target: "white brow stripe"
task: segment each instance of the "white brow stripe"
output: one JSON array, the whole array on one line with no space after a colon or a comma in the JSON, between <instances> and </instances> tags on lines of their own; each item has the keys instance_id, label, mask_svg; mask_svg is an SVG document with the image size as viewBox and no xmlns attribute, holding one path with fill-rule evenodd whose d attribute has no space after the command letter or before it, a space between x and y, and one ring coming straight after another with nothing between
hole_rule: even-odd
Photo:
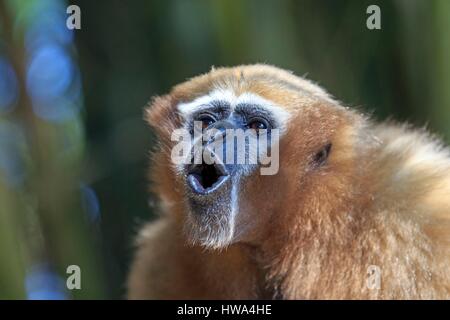
<instances>
[{"instance_id":1,"label":"white brow stripe","mask_svg":"<svg viewBox=\"0 0 450 320\"><path fill-rule=\"evenodd\" d=\"M192 114L201 110L211 107L211 102L216 101L223 101L229 103L232 112L236 106L241 104L258 105L272 113L276 121L279 125L281 130L284 127L289 119L289 113L281 107L270 101L254 93L246 92L237 97L234 93L228 90L218 90L213 91L206 95L197 98L190 102L178 104L178 109L185 119L189 119Z\"/></svg>"},{"instance_id":2,"label":"white brow stripe","mask_svg":"<svg viewBox=\"0 0 450 320\"><path fill-rule=\"evenodd\" d=\"M268 111L273 114L273 116L278 124L282 127L286 124L289 119L289 113L281 107L262 97L256 94L252 93L244 93L238 97L238 101L237 101L236 105L241 104L259 105Z\"/></svg>"},{"instance_id":3,"label":"white brow stripe","mask_svg":"<svg viewBox=\"0 0 450 320\"><path fill-rule=\"evenodd\" d=\"M197 111L202 109L204 107L210 107L210 103L213 101L224 101L228 102L232 107L237 97L230 91L226 90L215 90L206 95L199 97L192 101L187 103L181 103L178 105L178 109L183 116L187 117L191 114Z\"/></svg>"}]
</instances>

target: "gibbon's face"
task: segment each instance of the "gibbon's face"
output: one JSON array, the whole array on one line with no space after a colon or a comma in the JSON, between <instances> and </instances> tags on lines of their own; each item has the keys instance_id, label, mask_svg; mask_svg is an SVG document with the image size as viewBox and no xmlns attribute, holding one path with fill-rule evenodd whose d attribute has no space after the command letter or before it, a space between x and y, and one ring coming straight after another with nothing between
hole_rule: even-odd
<instances>
[{"instance_id":1,"label":"gibbon's face","mask_svg":"<svg viewBox=\"0 0 450 320\"><path fill-rule=\"evenodd\" d=\"M343 152L350 152L348 145L350 113L336 103L320 88L283 70L267 66L257 65L218 69L175 87L169 95L155 99L148 111L148 119L159 135L162 145L161 152L155 156L153 180L158 192L170 203L181 203L184 227L191 242L214 248L220 248L236 242L256 243L265 238L279 219L284 219L285 212L292 212L292 206L301 206L302 199L324 191L323 186L336 180L343 158ZM334 169L331 160L334 152L338 155Z\"/></svg>"}]
</instances>

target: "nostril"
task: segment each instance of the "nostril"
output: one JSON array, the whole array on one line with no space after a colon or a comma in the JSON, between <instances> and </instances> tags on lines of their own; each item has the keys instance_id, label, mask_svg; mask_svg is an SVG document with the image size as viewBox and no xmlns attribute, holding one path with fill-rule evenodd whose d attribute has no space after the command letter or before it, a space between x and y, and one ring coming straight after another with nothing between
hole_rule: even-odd
<instances>
[{"instance_id":1,"label":"nostril","mask_svg":"<svg viewBox=\"0 0 450 320\"><path fill-rule=\"evenodd\" d=\"M204 145L207 146L218 141L224 141L226 137L226 132L221 130L215 129L210 129L213 130L212 133L209 134Z\"/></svg>"},{"instance_id":2,"label":"nostril","mask_svg":"<svg viewBox=\"0 0 450 320\"><path fill-rule=\"evenodd\" d=\"M223 121L218 121L213 124L212 126L207 129L208 138L205 140L207 140L206 145L207 145L216 141L217 140L223 140L226 138L226 134L228 129L234 129L235 127L232 122L225 120L221 120Z\"/></svg>"}]
</instances>

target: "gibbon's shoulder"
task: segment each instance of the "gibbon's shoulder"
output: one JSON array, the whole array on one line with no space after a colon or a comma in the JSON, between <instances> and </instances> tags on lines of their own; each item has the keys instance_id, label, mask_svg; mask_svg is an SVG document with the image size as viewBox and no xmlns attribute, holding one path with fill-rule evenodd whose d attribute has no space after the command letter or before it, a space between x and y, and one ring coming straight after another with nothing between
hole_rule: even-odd
<instances>
[{"instance_id":1,"label":"gibbon's shoulder","mask_svg":"<svg viewBox=\"0 0 450 320\"><path fill-rule=\"evenodd\" d=\"M450 220L450 150L437 138L433 136L423 129L413 129L408 125L400 125L389 123L385 123L374 126L374 135L379 141L379 147L375 150L371 164L374 182L374 201L380 211L395 207L400 214L414 215L423 221L434 218L448 224ZM450 230L450 225L447 225L447 230Z\"/></svg>"},{"instance_id":2,"label":"gibbon's shoulder","mask_svg":"<svg viewBox=\"0 0 450 320\"><path fill-rule=\"evenodd\" d=\"M158 298L161 288L165 288L165 282L168 281L167 265L160 263L160 261L171 262L171 257L173 250L174 241L171 239L173 235L171 231L169 219L162 217L156 220L146 224L140 231L135 241L136 251L131 267L127 285L128 287L128 299L141 299Z\"/></svg>"}]
</instances>

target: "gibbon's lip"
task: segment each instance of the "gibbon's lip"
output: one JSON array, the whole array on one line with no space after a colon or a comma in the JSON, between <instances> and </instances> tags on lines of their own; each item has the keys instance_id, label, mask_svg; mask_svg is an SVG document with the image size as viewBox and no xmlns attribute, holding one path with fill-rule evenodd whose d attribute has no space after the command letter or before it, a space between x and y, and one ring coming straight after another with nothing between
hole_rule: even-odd
<instances>
[{"instance_id":1,"label":"gibbon's lip","mask_svg":"<svg viewBox=\"0 0 450 320\"><path fill-rule=\"evenodd\" d=\"M220 163L210 164L203 163L191 166L188 171L188 175L187 180L188 184L195 193L204 195L212 193L220 188L230 177L224 165Z\"/></svg>"}]
</instances>

